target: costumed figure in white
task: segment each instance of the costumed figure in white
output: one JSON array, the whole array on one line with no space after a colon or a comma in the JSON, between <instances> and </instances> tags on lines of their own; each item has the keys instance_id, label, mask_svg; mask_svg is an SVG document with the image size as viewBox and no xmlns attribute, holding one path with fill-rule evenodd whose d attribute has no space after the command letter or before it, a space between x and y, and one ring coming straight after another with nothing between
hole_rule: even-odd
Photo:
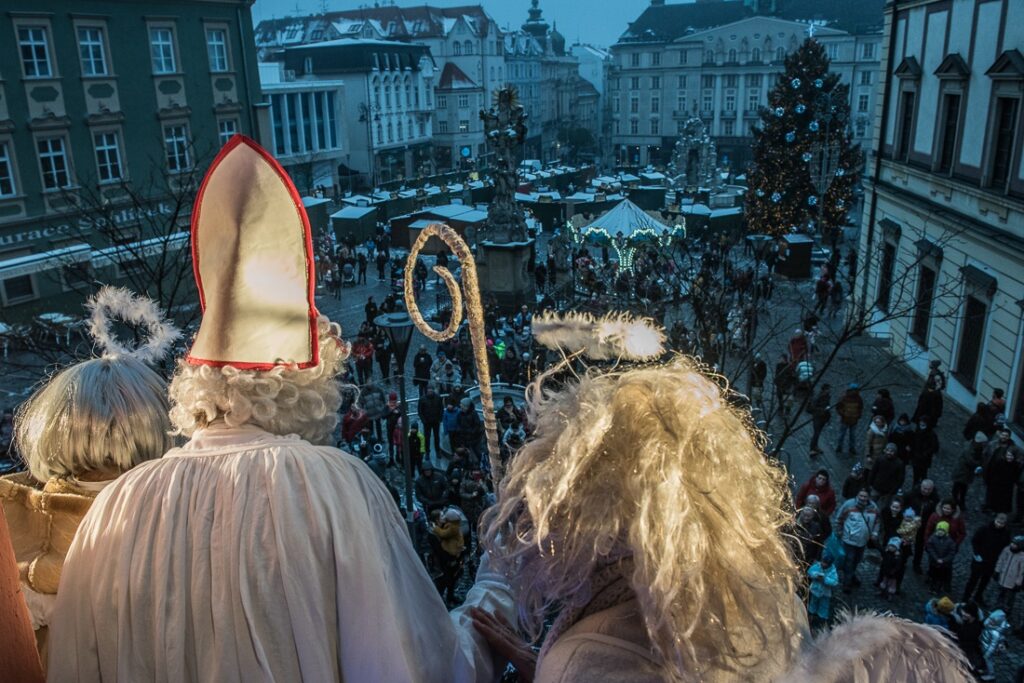
<instances>
[{"instance_id":1,"label":"costumed figure in white","mask_svg":"<svg viewBox=\"0 0 1024 683\"><path fill-rule=\"evenodd\" d=\"M619 683L759 681L832 683L893 681L965 683L970 680L955 646L936 629L893 619L856 617L819 642L812 641L795 588L799 573L782 532L793 514L784 506L789 497L784 471L764 458L759 437L745 416L727 403L720 388L690 359L678 355L666 362L588 370L559 387L544 386L545 374L528 391L528 418L535 427L533 437L513 457L499 489L498 503L483 515L483 543L490 553L492 565L505 571L515 591L519 621L517 625L477 610L473 616L496 650L506 653L526 679L544 683ZM648 321L545 316L534 320L534 335L546 346L600 360L654 360L662 355L663 334ZM541 639L545 617L557 614L536 655L524 643Z\"/></svg>"},{"instance_id":2,"label":"costumed figure in white","mask_svg":"<svg viewBox=\"0 0 1024 683\"><path fill-rule=\"evenodd\" d=\"M98 498L69 552L52 623L51 681L203 681L256 683L262 681L430 682L489 681L501 673L483 640L474 632L464 611L449 614L416 554L391 496L375 474L357 458L326 445L336 425L342 392L335 378L349 352L338 327L316 312L313 297L315 284L309 223L296 190L280 166L256 142L236 135L214 160L198 195L192 218L193 259L204 316L188 356L179 362L170 387L173 426L190 441L120 479ZM466 601L511 614L507 587L480 574Z\"/></svg>"},{"instance_id":3,"label":"costumed figure in white","mask_svg":"<svg viewBox=\"0 0 1024 683\"><path fill-rule=\"evenodd\" d=\"M70 366L53 375L19 408L15 420L15 439L28 471L0 477L0 498L9 526L19 572L22 593L29 607L41 660L46 663L48 627L66 556L79 525L99 493L122 474L143 462L161 457L171 445L166 382L148 365L164 356L180 333L162 318L155 303L123 289L103 288L86 304L92 314L90 331L103 355ZM145 328L149 339L132 350L117 342L110 326L115 317Z\"/></svg>"}]
</instances>

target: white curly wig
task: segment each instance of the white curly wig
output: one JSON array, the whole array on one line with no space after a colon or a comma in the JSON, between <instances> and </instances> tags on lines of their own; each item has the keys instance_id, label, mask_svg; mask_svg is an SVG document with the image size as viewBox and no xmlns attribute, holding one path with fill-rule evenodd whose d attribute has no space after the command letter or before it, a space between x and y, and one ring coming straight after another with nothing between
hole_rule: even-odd
<instances>
[{"instance_id":1,"label":"white curly wig","mask_svg":"<svg viewBox=\"0 0 1024 683\"><path fill-rule=\"evenodd\" d=\"M629 583L638 600L647 632L670 681L718 680L712 672L759 672L758 680L771 680L792 666L799 643L799 602L793 597L797 570L781 531L789 519L785 506L788 493L784 472L764 460L759 437L743 417L723 400L721 390L687 358L677 357L669 363L604 374L590 372L557 391L542 391L538 380L528 391L528 411L536 434L515 455L500 488L499 502L484 514L483 542L516 591L522 626L536 640L545 617L560 606L578 604L594 571L618 556L633 558Z\"/></svg>"},{"instance_id":2,"label":"white curly wig","mask_svg":"<svg viewBox=\"0 0 1024 683\"><path fill-rule=\"evenodd\" d=\"M169 392L171 403L170 418L177 433L191 436L195 430L220 420L231 426L252 424L276 435L296 434L313 444L328 444L338 422L338 411L342 402L341 386L336 378L349 354L349 346L341 338L340 328L321 315L318 320L320 344L320 362L316 367L301 369L282 365L266 371L243 370L231 367L194 366L181 359L172 379Z\"/></svg>"},{"instance_id":3,"label":"white curly wig","mask_svg":"<svg viewBox=\"0 0 1024 683\"><path fill-rule=\"evenodd\" d=\"M167 387L165 381L142 361L130 356L119 355L93 359L73 365L54 375L19 408L15 418L15 437L17 448L34 478L44 483L54 477L82 477L90 473L101 473L115 476L144 461L160 457L173 446L168 416Z\"/></svg>"}]
</instances>

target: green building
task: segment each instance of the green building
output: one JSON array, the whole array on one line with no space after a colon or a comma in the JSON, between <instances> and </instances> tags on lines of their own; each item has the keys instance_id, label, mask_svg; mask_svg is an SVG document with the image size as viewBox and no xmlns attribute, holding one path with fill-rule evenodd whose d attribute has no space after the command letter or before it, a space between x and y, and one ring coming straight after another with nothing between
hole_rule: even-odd
<instances>
[{"instance_id":1,"label":"green building","mask_svg":"<svg viewBox=\"0 0 1024 683\"><path fill-rule=\"evenodd\" d=\"M158 2L103 0L12 0L0 14L0 323L24 323L42 312L78 311L82 298L101 283L118 282L146 291L168 308L193 302L187 230L195 189L219 147L237 131L264 141L268 117L260 90L250 10L253 0L181 0Z\"/></svg>"}]
</instances>

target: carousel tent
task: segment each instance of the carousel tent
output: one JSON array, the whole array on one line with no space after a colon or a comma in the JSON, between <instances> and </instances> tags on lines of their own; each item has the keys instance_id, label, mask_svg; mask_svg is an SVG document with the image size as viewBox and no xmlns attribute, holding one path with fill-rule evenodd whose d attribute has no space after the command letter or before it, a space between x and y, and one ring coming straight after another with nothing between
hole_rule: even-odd
<instances>
[{"instance_id":1,"label":"carousel tent","mask_svg":"<svg viewBox=\"0 0 1024 683\"><path fill-rule=\"evenodd\" d=\"M671 229L669 226L655 219L630 200L625 199L603 215L582 228L583 234L605 232L609 237L613 237L620 233L627 238L632 237L637 231L652 232L658 234Z\"/></svg>"}]
</instances>

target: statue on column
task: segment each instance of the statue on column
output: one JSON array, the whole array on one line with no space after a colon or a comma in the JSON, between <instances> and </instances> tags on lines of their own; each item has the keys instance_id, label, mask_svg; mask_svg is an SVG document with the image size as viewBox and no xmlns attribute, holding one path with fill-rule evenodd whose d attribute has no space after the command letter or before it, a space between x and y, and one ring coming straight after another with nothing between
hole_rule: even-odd
<instances>
[{"instance_id":1,"label":"statue on column","mask_svg":"<svg viewBox=\"0 0 1024 683\"><path fill-rule=\"evenodd\" d=\"M489 149L494 153L493 176L495 188L495 194L489 208L489 216L484 227L478 232L477 241L488 241L497 243L524 242L528 239L524 214L515 201L518 170L517 166L519 151L525 139L527 130L526 124L527 114L519 102L517 90L513 87L508 86L494 92L494 106L480 112Z\"/></svg>"}]
</instances>

